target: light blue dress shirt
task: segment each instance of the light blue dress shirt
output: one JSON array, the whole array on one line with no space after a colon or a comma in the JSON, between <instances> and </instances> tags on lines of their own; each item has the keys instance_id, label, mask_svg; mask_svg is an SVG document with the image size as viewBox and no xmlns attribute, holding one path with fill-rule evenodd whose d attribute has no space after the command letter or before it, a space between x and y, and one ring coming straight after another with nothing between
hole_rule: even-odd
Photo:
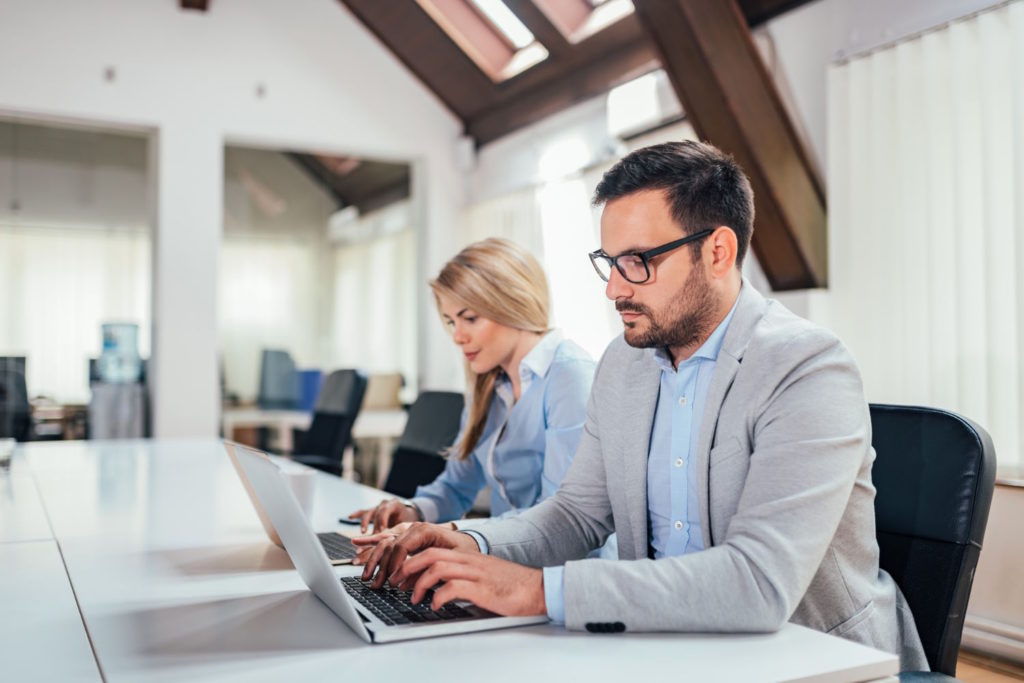
<instances>
[{"instance_id":1,"label":"light blue dress shirt","mask_svg":"<svg viewBox=\"0 0 1024 683\"><path fill-rule=\"evenodd\" d=\"M532 506L554 493L564 477L574 455L582 432L595 364L586 352L573 342L563 339L559 331L551 331L544 336L520 363L521 396L515 402L510 380L503 375L498 381L481 438L468 458L449 457L445 470L431 483L418 488L412 500L428 522L442 522L460 519L471 507L478 492L486 486L491 488L491 514L495 517L514 513Z\"/></svg>"},{"instance_id":2,"label":"light blue dress shirt","mask_svg":"<svg viewBox=\"0 0 1024 683\"><path fill-rule=\"evenodd\" d=\"M648 496L648 538L656 558L680 555L704 549L696 487L696 459L694 453L711 378L723 340L736 308L735 301L732 309L697 351L676 369L667 351L662 348L650 350L653 360L662 370L658 400L652 430L648 461L647 492ZM564 587L564 566L543 568L543 579L547 612L550 619L557 624L565 624Z\"/></svg>"}]
</instances>

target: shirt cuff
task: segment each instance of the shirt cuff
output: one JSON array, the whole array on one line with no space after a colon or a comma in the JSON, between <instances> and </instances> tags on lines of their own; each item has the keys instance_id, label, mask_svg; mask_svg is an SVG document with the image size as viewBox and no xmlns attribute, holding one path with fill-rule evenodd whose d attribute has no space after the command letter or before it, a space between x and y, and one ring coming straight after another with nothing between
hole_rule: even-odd
<instances>
[{"instance_id":1,"label":"shirt cuff","mask_svg":"<svg viewBox=\"0 0 1024 683\"><path fill-rule=\"evenodd\" d=\"M489 545L483 536L475 530L460 530L460 533L464 533L474 539L478 546L482 554L489 554Z\"/></svg>"},{"instance_id":2,"label":"shirt cuff","mask_svg":"<svg viewBox=\"0 0 1024 683\"><path fill-rule=\"evenodd\" d=\"M435 523L439 520L439 513L436 503L430 498L411 498L410 503L416 507L421 513L424 522Z\"/></svg>"},{"instance_id":3,"label":"shirt cuff","mask_svg":"<svg viewBox=\"0 0 1024 683\"><path fill-rule=\"evenodd\" d=\"M564 566L543 568L543 584L547 614L550 620L557 625L565 625L564 584Z\"/></svg>"}]
</instances>

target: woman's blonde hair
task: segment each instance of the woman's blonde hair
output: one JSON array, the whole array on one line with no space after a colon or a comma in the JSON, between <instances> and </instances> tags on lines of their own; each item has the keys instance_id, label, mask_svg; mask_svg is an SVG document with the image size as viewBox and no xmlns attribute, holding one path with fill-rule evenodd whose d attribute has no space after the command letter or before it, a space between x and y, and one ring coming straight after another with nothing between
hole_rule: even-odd
<instances>
[{"instance_id":1,"label":"woman's blonde hair","mask_svg":"<svg viewBox=\"0 0 1024 683\"><path fill-rule=\"evenodd\" d=\"M534 257L517 244L505 239L489 238L468 246L446 263L436 278L429 283L440 310L440 295L459 302L481 316L504 326L539 334L547 332L549 327L549 299L547 279L542 267ZM494 392L495 383L501 368L497 367L483 374L472 373L467 364L467 382L472 393L468 419L462 438L453 448L458 457L463 460L474 450L482 434Z\"/></svg>"}]
</instances>

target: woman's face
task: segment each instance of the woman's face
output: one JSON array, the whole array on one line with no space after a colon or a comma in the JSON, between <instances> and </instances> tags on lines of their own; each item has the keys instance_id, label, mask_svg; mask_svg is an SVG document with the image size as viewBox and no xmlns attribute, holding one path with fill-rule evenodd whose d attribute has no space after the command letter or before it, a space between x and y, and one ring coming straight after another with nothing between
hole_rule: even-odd
<instances>
[{"instance_id":1,"label":"woman's face","mask_svg":"<svg viewBox=\"0 0 1024 683\"><path fill-rule=\"evenodd\" d=\"M453 340L463 353L472 371L477 374L483 374L499 366L504 366L511 362L517 344L521 335L521 331L501 324L481 316L462 302L439 294L440 310L443 322Z\"/></svg>"}]
</instances>

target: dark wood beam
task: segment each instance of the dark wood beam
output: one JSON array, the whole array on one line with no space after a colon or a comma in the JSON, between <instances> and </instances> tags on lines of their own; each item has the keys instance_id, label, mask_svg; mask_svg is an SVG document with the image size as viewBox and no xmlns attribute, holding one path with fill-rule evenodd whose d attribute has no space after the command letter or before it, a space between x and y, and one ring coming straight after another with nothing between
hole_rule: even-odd
<instances>
[{"instance_id":1,"label":"dark wood beam","mask_svg":"<svg viewBox=\"0 0 1024 683\"><path fill-rule=\"evenodd\" d=\"M755 27L766 22L775 17L808 3L810 0L737 0L749 26Z\"/></svg>"},{"instance_id":2,"label":"dark wood beam","mask_svg":"<svg viewBox=\"0 0 1024 683\"><path fill-rule=\"evenodd\" d=\"M754 190L757 213L752 247L774 290L783 290L826 286L827 280L826 207L824 189L753 42L746 18L736 0L634 0L637 17L657 52L688 117L699 136L731 154L747 173Z\"/></svg>"},{"instance_id":3,"label":"dark wood beam","mask_svg":"<svg viewBox=\"0 0 1024 683\"><path fill-rule=\"evenodd\" d=\"M656 56L650 45L641 40L632 44L623 46L577 68L568 70L560 76L533 87L513 97L504 97L493 106L468 120L465 131L481 146L497 139L510 132L541 120L569 107L605 93L613 86L649 72L659 66Z\"/></svg>"},{"instance_id":4,"label":"dark wood beam","mask_svg":"<svg viewBox=\"0 0 1024 683\"><path fill-rule=\"evenodd\" d=\"M187 10L207 11L209 6L209 0L180 0L180 8Z\"/></svg>"},{"instance_id":5,"label":"dark wood beam","mask_svg":"<svg viewBox=\"0 0 1024 683\"><path fill-rule=\"evenodd\" d=\"M572 46L561 32L532 0L506 0L506 4L513 12L533 34L536 39L547 49L551 58L557 59L568 53Z\"/></svg>"}]
</instances>

